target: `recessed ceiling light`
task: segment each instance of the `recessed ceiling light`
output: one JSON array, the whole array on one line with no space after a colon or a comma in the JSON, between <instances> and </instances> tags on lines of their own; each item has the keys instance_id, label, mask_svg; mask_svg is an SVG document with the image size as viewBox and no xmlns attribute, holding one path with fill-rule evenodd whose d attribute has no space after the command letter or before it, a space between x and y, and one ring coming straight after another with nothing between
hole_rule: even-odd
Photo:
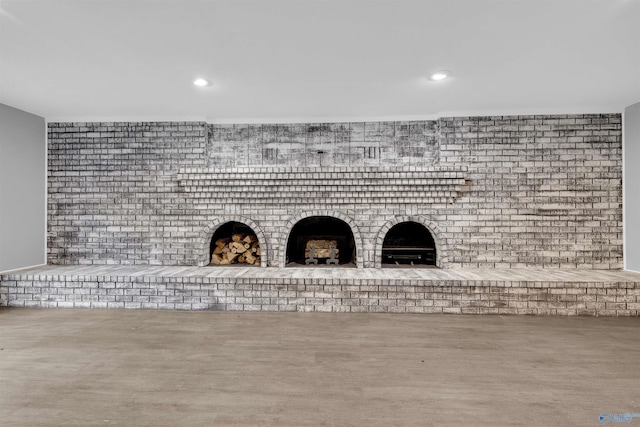
<instances>
[{"instance_id":1,"label":"recessed ceiling light","mask_svg":"<svg viewBox=\"0 0 640 427\"><path fill-rule=\"evenodd\" d=\"M211 83L207 80L203 78L198 78L193 81L194 86L203 87L211 85L209 84Z\"/></svg>"},{"instance_id":2,"label":"recessed ceiling light","mask_svg":"<svg viewBox=\"0 0 640 427\"><path fill-rule=\"evenodd\" d=\"M434 81L438 81L443 80L449 77L450 74L449 71L443 70L444 71L439 71L435 73L433 73L430 77L430 79Z\"/></svg>"}]
</instances>

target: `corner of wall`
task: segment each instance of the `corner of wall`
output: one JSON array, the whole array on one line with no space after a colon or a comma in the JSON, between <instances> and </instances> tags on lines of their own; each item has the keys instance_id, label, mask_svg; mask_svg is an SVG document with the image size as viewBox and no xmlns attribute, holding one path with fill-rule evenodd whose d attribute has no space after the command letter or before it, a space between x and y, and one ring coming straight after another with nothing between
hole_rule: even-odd
<instances>
[{"instance_id":1,"label":"corner of wall","mask_svg":"<svg viewBox=\"0 0 640 427\"><path fill-rule=\"evenodd\" d=\"M637 166L640 162L640 102L625 108L623 119L623 230L624 264L625 270L640 272L640 193L635 185L629 185L640 181L640 170Z\"/></svg>"}]
</instances>

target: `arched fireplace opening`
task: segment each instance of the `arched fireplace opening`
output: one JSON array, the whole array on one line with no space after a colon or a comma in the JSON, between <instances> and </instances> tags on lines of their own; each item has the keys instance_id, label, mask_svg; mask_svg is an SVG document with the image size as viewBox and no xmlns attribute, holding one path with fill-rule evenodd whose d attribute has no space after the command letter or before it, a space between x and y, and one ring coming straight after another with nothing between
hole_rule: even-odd
<instances>
[{"instance_id":1,"label":"arched fireplace opening","mask_svg":"<svg viewBox=\"0 0 640 427\"><path fill-rule=\"evenodd\" d=\"M347 223L337 218L326 216L313 216L301 220L293 226L288 239L286 253L286 266L292 266L311 265L315 266L322 265L332 265L344 267L356 266L356 247L353 232Z\"/></svg>"},{"instance_id":2,"label":"arched fireplace opening","mask_svg":"<svg viewBox=\"0 0 640 427\"><path fill-rule=\"evenodd\" d=\"M383 241L382 254L382 266L412 265L417 266L436 266L436 248L434 239L428 229L423 225L419 223L411 221L397 223L388 231Z\"/></svg>"},{"instance_id":3,"label":"arched fireplace opening","mask_svg":"<svg viewBox=\"0 0 640 427\"><path fill-rule=\"evenodd\" d=\"M210 257L211 261L210 265L233 265L260 266L260 260L262 253L259 241L255 232L248 225L238 222L231 222L223 223L213 234L210 245Z\"/></svg>"}]
</instances>

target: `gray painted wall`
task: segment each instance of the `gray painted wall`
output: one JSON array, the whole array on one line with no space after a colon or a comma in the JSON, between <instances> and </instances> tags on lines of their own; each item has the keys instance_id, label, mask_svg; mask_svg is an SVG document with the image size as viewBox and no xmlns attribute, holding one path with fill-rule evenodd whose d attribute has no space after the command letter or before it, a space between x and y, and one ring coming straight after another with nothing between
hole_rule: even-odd
<instances>
[{"instance_id":1,"label":"gray painted wall","mask_svg":"<svg viewBox=\"0 0 640 427\"><path fill-rule=\"evenodd\" d=\"M624 193L624 212L625 224L624 228L625 250L624 256L625 260L625 268L629 270L640 271L640 189L637 187L640 182L640 169L638 166L640 163L640 102L626 108L624 115L624 180L625 184Z\"/></svg>"},{"instance_id":2,"label":"gray painted wall","mask_svg":"<svg viewBox=\"0 0 640 427\"><path fill-rule=\"evenodd\" d=\"M46 124L44 118L5 105L0 103L0 271L4 271L46 263L45 252L46 230L45 224L46 196Z\"/></svg>"}]
</instances>

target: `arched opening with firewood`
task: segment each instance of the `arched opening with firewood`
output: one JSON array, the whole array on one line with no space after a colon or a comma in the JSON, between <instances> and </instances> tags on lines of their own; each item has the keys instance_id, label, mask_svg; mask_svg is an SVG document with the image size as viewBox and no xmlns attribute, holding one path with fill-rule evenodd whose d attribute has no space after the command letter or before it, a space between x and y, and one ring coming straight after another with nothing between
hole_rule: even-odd
<instances>
[{"instance_id":1,"label":"arched opening with firewood","mask_svg":"<svg viewBox=\"0 0 640 427\"><path fill-rule=\"evenodd\" d=\"M301 220L294 225L289 235L286 250L286 266L319 266L324 265L346 267L356 267L356 248L354 236L350 226L344 220L328 216L311 216Z\"/></svg>"},{"instance_id":2,"label":"arched opening with firewood","mask_svg":"<svg viewBox=\"0 0 640 427\"><path fill-rule=\"evenodd\" d=\"M262 251L258 237L252 228L243 223L231 221L219 226L212 236L210 246L210 257L211 261L210 265L219 266L239 265L250 266L261 266Z\"/></svg>"}]
</instances>

